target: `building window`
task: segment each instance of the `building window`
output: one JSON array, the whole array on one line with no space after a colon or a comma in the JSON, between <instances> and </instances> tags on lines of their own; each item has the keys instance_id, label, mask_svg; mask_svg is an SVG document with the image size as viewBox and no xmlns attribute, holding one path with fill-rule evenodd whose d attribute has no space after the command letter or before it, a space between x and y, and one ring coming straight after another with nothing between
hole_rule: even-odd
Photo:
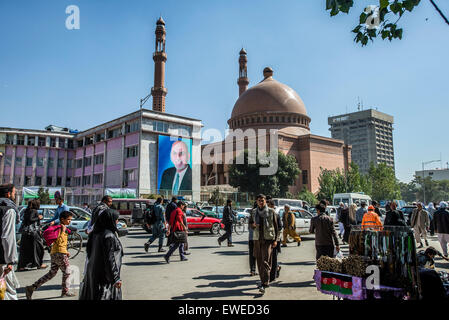
<instances>
[{"instance_id":1,"label":"building window","mask_svg":"<svg viewBox=\"0 0 449 320\"><path fill-rule=\"evenodd\" d=\"M95 174L93 177L93 184L95 185L102 184L103 182L103 174Z\"/></svg>"},{"instance_id":2,"label":"building window","mask_svg":"<svg viewBox=\"0 0 449 320\"><path fill-rule=\"evenodd\" d=\"M25 181L24 185L29 186L31 185L31 176L25 176Z\"/></svg>"},{"instance_id":3,"label":"building window","mask_svg":"<svg viewBox=\"0 0 449 320\"><path fill-rule=\"evenodd\" d=\"M33 162L33 158L31 157L26 157L26 167L31 167Z\"/></svg>"},{"instance_id":4,"label":"building window","mask_svg":"<svg viewBox=\"0 0 449 320\"><path fill-rule=\"evenodd\" d=\"M57 167L59 168L63 168L64 158L59 158L57 162Z\"/></svg>"},{"instance_id":5,"label":"building window","mask_svg":"<svg viewBox=\"0 0 449 320\"><path fill-rule=\"evenodd\" d=\"M67 159L67 168L73 168L73 160L71 159Z\"/></svg>"},{"instance_id":6,"label":"building window","mask_svg":"<svg viewBox=\"0 0 449 320\"><path fill-rule=\"evenodd\" d=\"M7 134L6 137L5 144L10 145L14 144L13 143L13 140L14 136L9 134Z\"/></svg>"},{"instance_id":7,"label":"building window","mask_svg":"<svg viewBox=\"0 0 449 320\"><path fill-rule=\"evenodd\" d=\"M46 138L44 137L38 137L38 146L46 146Z\"/></svg>"},{"instance_id":8,"label":"building window","mask_svg":"<svg viewBox=\"0 0 449 320\"><path fill-rule=\"evenodd\" d=\"M61 186L62 184L62 177L57 177L56 180L56 186Z\"/></svg>"},{"instance_id":9,"label":"building window","mask_svg":"<svg viewBox=\"0 0 449 320\"><path fill-rule=\"evenodd\" d=\"M10 179L10 176L9 175L5 175L4 174L2 183L9 183Z\"/></svg>"},{"instance_id":10,"label":"building window","mask_svg":"<svg viewBox=\"0 0 449 320\"><path fill-rule=\"evenodd\" d=\"M83 176L83 186L88 185L90 185L91 181L90 180L91 176L89 175L87 176Z\"/></svg>"},{"instance_id":11,"label":"building window","mask_svg":"<svg viewBox=\"0 0 449 320\"><path fill-rule=\"evenodd\" d=\"M104 155L102 154L98 154L100 155L95 155L95 165L103 164L104 160Z\"/></svg>"},{"instance_id":12,"label":"building window","mask_svg":"<svg viewBox=\"0 0 449 320\"><path fill-rule=\"evenodd\" d=\"M35 185L39 186L42 185L42 177L38 176L36 176L35 179Z\"/></svg>"},{"instance_id":13,"label":"building window","mask_svg":"<svg viewBox=\"0 0 449 320\"><path fill-rule=\"evenodd\" d=\"M126 150L126 158L136 157L138 154L138 146L133 146L131 147L127 147Z\"/></svg>"},{"instance_id":14,"label":"building window","mask_svg":"<svg viewBox=\"0 0 449 320\"><path fill-rule=\"evenodd\" d=\"M35 144L35 137L33 136L28 136L28 141L27 145L32 146L36 145Z\"/></svg>"},{"instance_id":15,"label":"building window","mask_svg":"<svg viewBox=\"0 0 449 320\"><path fill-rule=\"evenodd\" d=\"M68 139L67 146L68 149L74 149L74 141L72 139Z\"/></svg>"},{"instance_id":16,"label":"building window","mask_svg":"<svg viewBox=\"0 0 449 320\"><path fill-rule=\"evenodd\" d=\"M24 145L25 143L25 136L23 135L18 135L17 138L17 145Z\"/></svg>"},{"instance_id":17,"label":"building window","mask_svg":"<svg viewBox=\"0 0 449 320\"><path fill-rule=\"evenodd\" d=\"M96 134L96 142L99 142L105 140L105 133L104 132Z\"/></svg>"},{"instance_id":18,"label":"building window","mask_svg":"<svg viewBox=\"0 0 449 320\"><path fill-rule=\"evenodd\" d=\"M54 158L48 158L48 166L49 168L53 168L54 166Z\"/></svg>"},{"instance_id":19,"label":"building window","mask_svg":"<svg viewBox=\"0 0 449 320\"><path fill-rule=\"evenodd\" d=\"M50 138L50 147L54 147L52 148L56 147L56 138Z\"/></svg>"},{"instance_id":20,"label":"building window","mask_svg":"<svg viewBox=\"0 0 449 320\"><path fill-rule=\"evenodd\" d=\"M4 164L5 166L9 166L9 168L12 164L12 156L5 156L5 160Z\"/></svg>"},{"instance_id":21,"label":"building window","mask_svg":"<svg viewBox=\"0 0 449 320\"><path fill-rule=\"evenodd\" d=\"M13 179L13 184L17 186L20 185L21 185L21 176L19 175L15 175Z\"/></svg>"},{"instance_id":22,"label":"building window","mask_svg":"<svg viewBox=\"0 0 449 320\"><path fill-rule=\"evenodd\" d=\"M92 157L87 157L85 158L84 159L84 167L88 167L91 166L92 162Z\"/></svg>"},{"instance_id":23,"label":"building window","mask_svg":"<svg viewBox=\"0 0 449 320\"><path fill-rule=\"evenodd\" d=\"M21 166L22 164L22 157L16 157L15 162L16 166Z\"/></svg>"},{"instance_id":24,"label":"building window","mask_svg":"<svg viewBox=\"0 0 449 320\"><path fill-rule=\"evenodd\" d=\"M93 144L93 136L89 137L86 137L85 140L85 145L89 145Z\"/></svg>"},{"instance_id":25,"label":"building window","mask_svg":"<svg viewBox=\"0 0 449 320\"><path fill-rule=\"evenodd\" d=\"M308 184L308 174L307 170L303 170L302 173L302 182L303 186L304 184Z\"/></svg>"},{"instance_id":26,"label":"building window","mask_svg":"<svg viewBox=\"0 0 449 320\"><path fill-rule=\"evenodd\" d=\"M74 180L74 186L81 186L81 177L75 177Z\"/></svg>"},{"instance_id":27,"label":"building window","mask_svg":"<svg viewBox=\"0 0 449 320\"><path fill-rule=\"evenodd\" d=\"M66 186L69 187L71 186L71 177L67 177L66 180Z\"/></svg>"},{"instance_id":28,"label":"building window","mask_svg":"<svg viewBox=\"0 0 449 320\"><path fill-rule=\"evenodd\" d=\"M129 182L136 181L137 181L137 170L133 169L131 170L126 170L124 171L123 182L123 186L125 187L129 185Z\"/></svg>"},{"instance_id":29,"label":"building window","mask_svg":"<svg viewBox=\"0 0 449 320\"><path fill-rule=\"evenodd\" d=\"M84 143L84 141L82 138L81 140L77 140L77 146L78 148L83 147Z\"/></svg>"},{"instance_id":30,"label":"building window","mask_svg":"<svg viewBox=\"0 0 449 320\"><path fill-rule=\"evenodd\" d=\"M121 135L121 128L115 128L117 129L108 130L108 139L115 138Z\"/></svg>"},{"instance_id":31,"label":"building window","mask_svg":"<svg viewBox=\"0 0 449 320\"><path fill-rule=\"evenodd\" d=\"M84 159L76 159L75 162L75 166L78 170L78 168L82 168L83 160Z\"/></svg>"},{"instance_id":32,"label":"building window","mask_svg":"<svg viewBox=\"0 0 449 320\"><path fill-rule=\"evenodd\" d=\"M133 122L125 125L125 132L128 133L135 132L139 130L139 122L135 121L137 122Z\"/></svg>"},{"instance_id":33,"label":"building window","mask_svg":"<svg viewBox=\"0 0 449 320\"><path fill-rule=\"evenodd\" d=\"M50 177L47 177L47 184L45 185L50 186L52 185L52 179L54 178Z\"/></svg>"},{"instance_id":34,"label":"building window","mask_svg":"<svg viewBox=\"0 0 449 320\"><path fill-rule=\"evenodd\" d=\"M38 157L36 163L37 167L43 167L43 161L44 159L42 157Z\"/></svg>"}]
</instances>

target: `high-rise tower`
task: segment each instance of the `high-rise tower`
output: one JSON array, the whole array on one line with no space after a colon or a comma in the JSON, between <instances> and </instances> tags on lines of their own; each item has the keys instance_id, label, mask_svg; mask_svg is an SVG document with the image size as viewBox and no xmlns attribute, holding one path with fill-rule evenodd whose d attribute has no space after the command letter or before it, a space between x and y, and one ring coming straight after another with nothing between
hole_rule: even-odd
<instances>
[{"instance_id":1,"label":"high-rise tower","mask_svg":"<svg viewBox=\"0 0 449 320\"><path fill-rule=\"evenodd\" d=\"M239 96L248 89L249 80L247 76L247 58L245 49L242 48L240 52L239 63L239 75L238 82L237 82L239 86Z\"/></svg>"},{"instance_id":2,"label":"high-rise tower","mask_svg":"<svg viewBox=\"0 0 449 320\"><path fill-rule=\"evenodd\" d=\"M165 23L161 16L157 21L156 25L155 36L156 34L155 51L153 55L153 59L155 63L154 76L154 85L151 91L153 98L153 110L156 111L165 112L165 97L167 93L167 89L164 87L165 75L165 63L167 59L167 56L165 52L165 38L166 34L165 27Z\"/></svg>"}]
</instances>

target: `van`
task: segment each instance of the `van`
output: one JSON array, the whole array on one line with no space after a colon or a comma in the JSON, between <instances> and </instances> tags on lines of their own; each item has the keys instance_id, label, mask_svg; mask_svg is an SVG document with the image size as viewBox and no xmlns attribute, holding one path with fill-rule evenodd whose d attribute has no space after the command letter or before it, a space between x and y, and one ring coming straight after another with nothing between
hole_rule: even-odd
<instances>
[{"instance_id":1,"label":"van","mask_svg":"<svg viewBox=\"0 0 449 320\"><path fill-rule=\"evenodd\" d=\"M305 204L306 205L309 207L311 206L305 201L296 199L288 199L276 198L271 199L274 201L275 207L285 207L283 206L287 204L290 205L292 207L298 207L303 208Z\"/></svg>"},{"instance_id":2,"label":"van","mask_svg":"<svg viewBox=\"0 0 449 320\"><path fill-rule=\"evenodd\" d=\"M333 205L335 206L339 206L340 202L348 204L348 206L354 203L356 203L359 207L361 203L361 202L365 202L367 205L371 205L372 201L371 197L362 193L336 193L338 194L334 194L333 201Z\"/></svg>"},{"instance_id":3,"label":"van","mask_svg":"<svg viewBox=\"0 0 449 320\"><path fill-rule=\"evenodd\" d=\"M133 199L125 198L121 199L117 198L113 198L111 208L116 210L120 213L119 220L120 221L124 222L128 225L144 225L144 211L154 205L155 201L154 199Z\"/></svg>"}]
</instances>

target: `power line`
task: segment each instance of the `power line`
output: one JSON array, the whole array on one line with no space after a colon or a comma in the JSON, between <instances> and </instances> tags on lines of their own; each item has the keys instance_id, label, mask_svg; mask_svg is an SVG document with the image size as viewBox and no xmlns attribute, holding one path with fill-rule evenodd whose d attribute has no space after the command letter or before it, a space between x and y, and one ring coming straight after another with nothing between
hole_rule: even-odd
<instances>
[{"instance_id":1,"label":"power line","mask_svg":"<svg viewBox=\"0 0 449 320\"><path fill-rule=\"evenodd\" d=\"M433 0L430 0L431 3L438 12L440 15L449 26L449 21L442 12L439 8L435 3Z\"/></svg>"}]
</instances>

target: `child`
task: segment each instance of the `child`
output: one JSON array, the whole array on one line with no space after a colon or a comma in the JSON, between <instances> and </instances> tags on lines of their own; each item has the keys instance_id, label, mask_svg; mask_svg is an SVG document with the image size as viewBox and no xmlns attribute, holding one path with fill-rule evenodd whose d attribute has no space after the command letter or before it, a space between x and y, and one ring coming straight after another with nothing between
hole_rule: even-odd
<instances>
[{"instance_id":1,"label":"child","mask_svg":"<svg viewBox=\"0 0 449 320\"><path fill-rule=\"evenodd\" d=\"M67 251L68 235L66 231L67 227L66 226L70 224L72 219L72 213L68 211L65 211L61 213L59 218L61 227L58 237L52 245L51 250L51 270L32 285L26 287L26 296L28 300L31 300L32 293L43 284L52 279L57 273L59 268L63 272L62 281L62 293L61 297L67 296L68 297L72 297L76 295L74 293L70 293L67 284L68 277L70 276L69 267L69 252Z\"/></svg>"}]
</instances>

